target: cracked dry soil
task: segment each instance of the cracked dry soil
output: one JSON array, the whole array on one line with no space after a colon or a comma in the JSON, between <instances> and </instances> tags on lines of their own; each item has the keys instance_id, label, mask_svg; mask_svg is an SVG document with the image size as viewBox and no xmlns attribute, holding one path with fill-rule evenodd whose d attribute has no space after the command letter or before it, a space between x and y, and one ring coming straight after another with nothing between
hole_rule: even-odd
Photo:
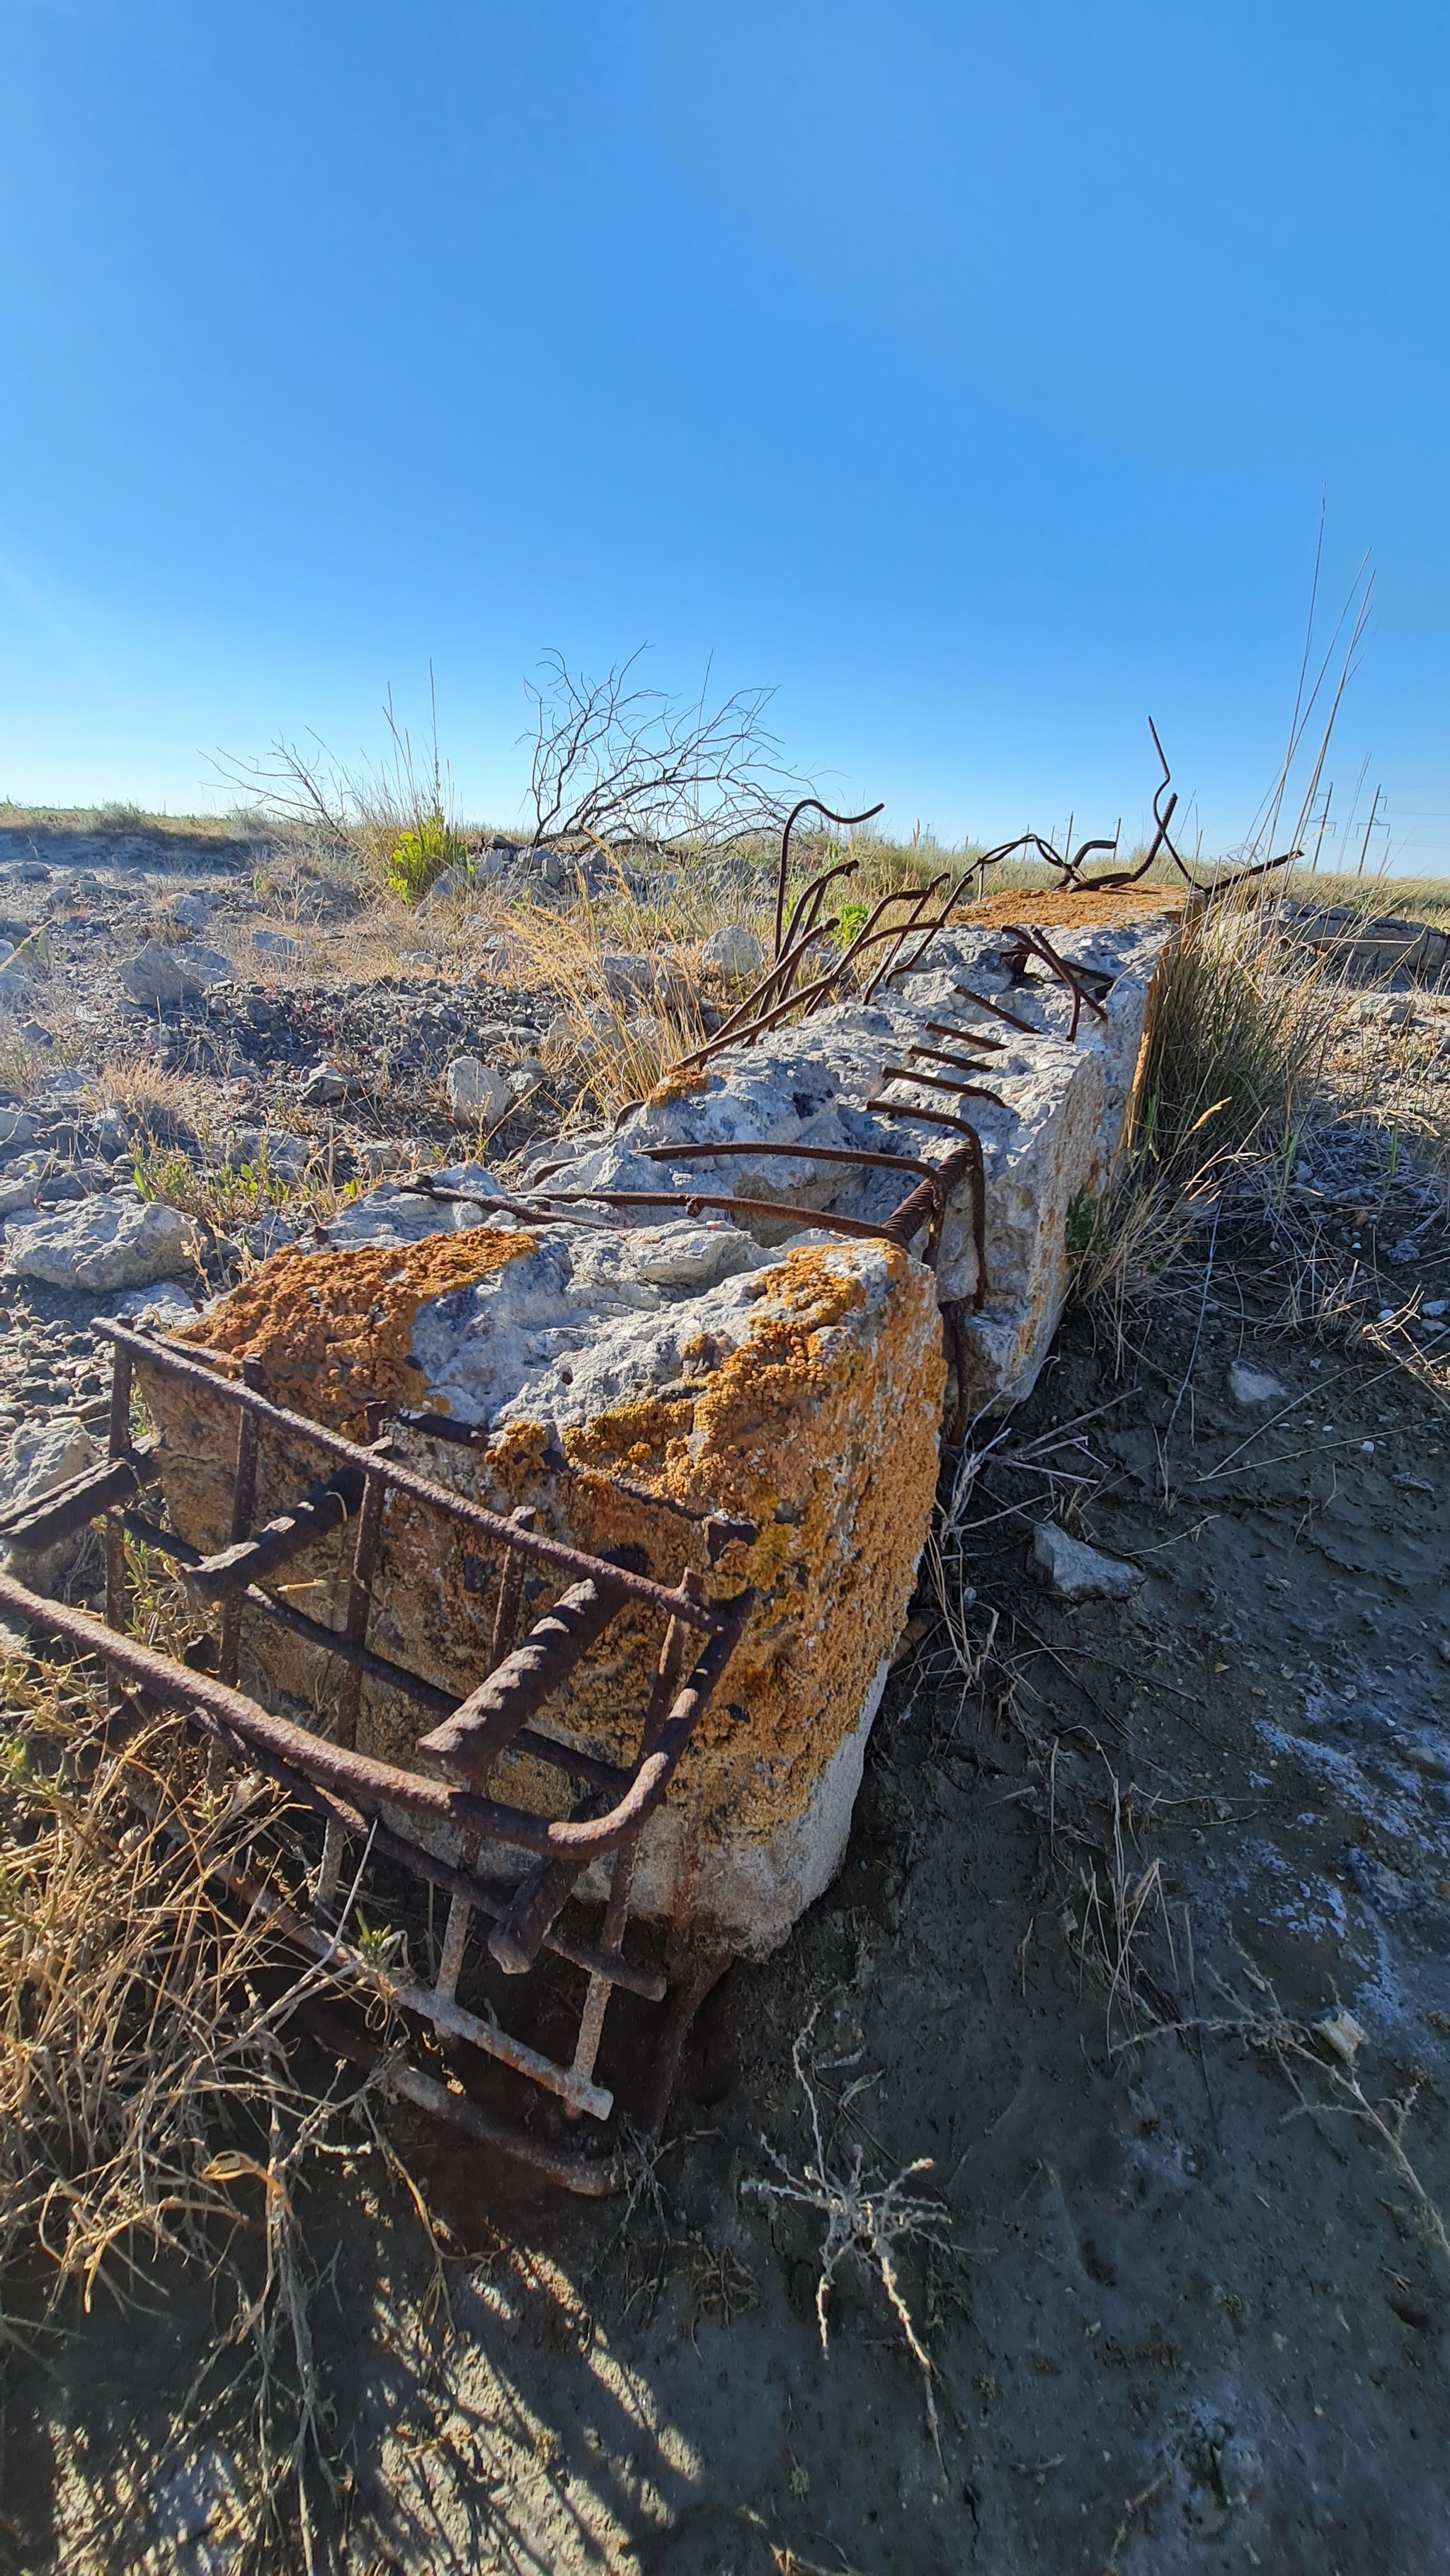
<instances>
[{"instance_id":1,"label":"cracked dry soil","mask_svg":"<svg viewBox=\"0 0 1450 2576\"><path fill-rule=\"evenodd\" d=\"M526 2197L421 2123L394 2134L444 2233L440 2276L411 2206L368 2157L308 2193L316 2356L338 2484L322 2539L346 2570L639 2571L639 2576L953 2576L958 2569L1212 2576L1436 2576L1450 2561L1450 2268L1413 2189L1364 2114L1377 2108L1432 2204L1450 2206L1450 1630L1444 1588L1447 1416L1391 1331L1334 1338L1275 1325L1283 1284L1252 1225L1221 1232L1212 1290L1145 1309L1120 1360L1080 1313L967 1497L968 1632L991 1647L970 1684L935 1630L898 1669L874 1739L846 1868L775 1959L730 1972L697 2025L663 2150L626 2207ZM233 2479L225 2420L188 2428L192 2386L215 2329L206 2285L161 2267L45 2355L11 2360L3 2525L13 2566L214 2570L244 2563L224 2536ZM921 2376L870 2268L851 2257L837 2271L824 2356L814 2313L822 2221L742 2187L810 2154L791 2046L819 2006L810 2057L833 2172L885 2176L929 2156L911 2188L940 2200L950 2242L897 2246L900 2287L932 2358L941 2455L929 2440ZM1049 1511L1146 1572L1131 1603L1056 1604L1030 1571L1031 1527ZM1280 1379L1284 1398L1247 1412L1226 1390L1238 1356ZM1347 2064L1310 2026L1340 2006L1366 2034Z\"/></svg>"}]
</instances>

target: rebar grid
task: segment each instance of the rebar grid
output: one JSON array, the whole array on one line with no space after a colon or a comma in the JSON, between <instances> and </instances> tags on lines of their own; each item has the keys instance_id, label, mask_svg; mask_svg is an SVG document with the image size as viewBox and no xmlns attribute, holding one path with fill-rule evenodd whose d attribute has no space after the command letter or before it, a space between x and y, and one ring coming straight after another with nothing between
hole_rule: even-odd
<instances>
[{"instance_id":1,"label":"rebar grid","mask_svg":"<svg viewBox=\"0 0 1450 2576\"><path fill-rule=\"evenodd\" d=\"M309 1923L274 1890L249 1891L288 1941L365 2000L383 1989L394 2008L473 2048L560 2103L569 2119L610 2120L615 2097L594 2078L607 2004L615 1985L657 2004L673 1992L647 2087L651 2112L661 2120L688 2022L679 1999L700 1985L700 1963L685 1948L676 1982L623 1954L636 1850L732 1654L754 1595L713 1603L693 1571L672 1587L541 1535L527 1506L505 1519L400 1465L384 1436L365 1448L265 1398L254 1366L224 1378L156 1335L100 1322L115 1350L108 1459L5 1524L5 1539L36 1549L101 1517L106 1537L106 1619L52 1601L0 1576L0 1607L103 1662L116 1684L178 1711L223 1767L236 1761L265 1774L321 1820L324 1831ZM389 1491L399 1492L490 1542L500 1566L487 1672L464 1699L367 1646ZM159 1451L132 1442L132 1394L137 1363L219 1398L237 1414L228 1546L208 1557L134 1506L159 1475ZM612 1764L530 1724L626 1606L663 1619L662 1641L634 1761ZM395 1976L348 1944L335 1915L348 1847L359 1845L452 1900L434 1982ZM456 1990L474 1915L489 1923L488 1951L508 1975L524 1975L545 1950L585 1976L572 2058L562 2063L456 2002ZM243 1609L333 1656L343 1667L334 1738L323 1738L271 1712L236 1686ZM192 1668L126 1634L129 1599L123 1541L128 1530L173 1560L193 1600L218 1610L213 1672ZM352 1528L344 1622L333 1629L266 1591L262 1582L330 1531ZM468 2098L420 2076L429 2104L567 2187L597 2193L602 2167L581 2140L572 2153L542 2154L530 2132L480 2113ZM407 1697L434 1722L419 1744L443 1780L357 1752L354 1736L365 1677ZM254 1528L260 1438L268 1432L319 1451L334 1473L261 1529ZM526 1754L575 1780L581 1793L563 1820L488 1795L493 1768L507 1754ZM582 1872L608 1855L613 1870L598 1941L558 1928ZM515 1643L524 1576L531 1564L568 1583L559 1600ZM485 1845L534 1854L534 1865L516 1886L478 1875ZM456 1836L464 1865L447 1862L399 1827L408 1818ZM719 1546L755 1537L754 1525L717 1514L704 1522Z\"/></svg>"}]
</instances>

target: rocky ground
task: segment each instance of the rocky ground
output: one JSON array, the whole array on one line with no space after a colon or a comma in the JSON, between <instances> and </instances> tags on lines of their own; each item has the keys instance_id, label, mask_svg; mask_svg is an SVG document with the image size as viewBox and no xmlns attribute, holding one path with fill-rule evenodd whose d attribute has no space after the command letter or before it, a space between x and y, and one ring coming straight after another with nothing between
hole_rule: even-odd
<instances>
[{"instance_id":1,"label":"rocky ground","mask_svg":"<svg viewBox=\"0 0 1450 2576\"><path fill-rule=\"evenodd\" d=\"M1289 1168L1243 1174L1212 1233L1126 1313L1077 1308L1031 1400L946 1463L940 1543L874 1739L846 1869L766 1966L734 1968L701 2016L664 2146L624 2205L532 2200L426 2124L398 2118L393 2136L441 2232L438 2251L366 2142L308 2187L311 2372L334 2488L311 2471L320 2553L345 2569L641 2570L641 2576L954 2576L957 2569L1436 2576L1450 2561L1445 2415L1450 2329L1450 1637L1445 1598L1450 1242L1437 1175L1393 1122L1306 1126ZM24 990L0 1007L0 1190L7 1198L0 1406L11 1463L62 1417L94 1426L104 1408L93 1315L235 1275L274 1224L325 1224L349 1183L399 1145L444 1162L477 1143L448 1107L447 1064L465 1052L523 1083L492 1148L500 1163L581 1110L568 1077L536 1073L555 1001L536 986L398 962L385 977L312 972L354 922L326 886L300 908L258 891L255 846L182 850L123 833L44 857L0 847L0 895ZM250 2387L216 2372L219 2288L171 2261L6 2364L0 2564L197 2571L285 2563L280 2542L247 2559ZM24 1275L36 1225L101 1201L99 1266L159 1206L193 1228L172 1269L104 1286ZM181 895L207 907L184 931L237 963L258 927L301 951L172 1004L136 1004L121 977ZM1417 990L1363 995L1376 1045L1416 1045L1426 1080L1450 1051L1450 1009ZM23 943L43 920L50 953L27 975ZM238 1173L294 1175L260 1200ZM306 1101L321 1066L344 1090Z\"/></svg>"}]
</instances>

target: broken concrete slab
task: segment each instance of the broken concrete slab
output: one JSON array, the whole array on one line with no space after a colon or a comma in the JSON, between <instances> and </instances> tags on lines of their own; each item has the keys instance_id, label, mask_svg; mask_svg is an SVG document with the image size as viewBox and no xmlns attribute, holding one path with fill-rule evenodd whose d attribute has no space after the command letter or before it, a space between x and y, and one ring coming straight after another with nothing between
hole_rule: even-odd
<instances>
[{"instance_id":1,"label":"broken concrete slab","mask_svg":"<svg viewBox=\"0 0 1450 2576\"><path fill-rule=\"evenodd\" d=\"M81 1421L73 1414L60 1414L20 1426L0 1470L0 1510L9 1515L40 1503L50 1493L98 1462L103 1454ZM0 1567L30 1590L53 1598L95 1540L87 1528L42 1549L28 1550L0 1542Z\"/></svg>"},{"instance_id":2,"label":"broken concrete slab","mask_svg":"<svg viewBox=\"0 0 1450 2576\"><path fill-rule=\"evenodd\" d=\"M28 1215L19 1209L10 1217L5 1234L5 1269L13 1276L39 1280L58 1287L103 1291L154 1284L186 1265L195 1235L191 1221L167 1204L114 1194L97 1194L51 1212Z\"/></svg>"},{"instance_id":3,"label":"broken concrete slab","mask_svg":"<svg viewBox=\"0 0 1450 2576\"><path fill-rule=\"evenodd\" d=\"M477 1434L472 1446L399 1424L396 1452L431 1478L504 1513L528 1504L548 1534L676 1583L693 1567L715 1599L757 1596L723 1682L644 1836L635 1883L635 1908L734 1951L764 1956L829 1881L842 1857L869 1730L912 1586L933 1503L944 1366L932 1275L896 1245L805 1236L775 1255L729 1224L680 1220L634 1227L479 1220L477 1199L466 1223L419 1239L279 1253L178 1338L234 1369L249 1354L270 1397L329 1426L363 1432L368 1402L438 1415ZM370 1643L463 1696L487 1670L498 1573L452 1525L394 1494L385 1508ZM173 1524L192 1545L211 1550L228 1539L235 1422L200 1389L141 1365L138 1381L163 1437L163 1480ZM551 1706L548 1720L591 1752L632 1759L659 1646L659 1621L627 1604ZM258 1623L246 1636L253 1685L280 1691L324 1725L339 1674L315 1648ZM368 1681L358 1726L360 1748L409 1765L427 1721L399 1695ZM289 1589L316 1617L341 1624L349 1545L333 1536L290 1563ZM295 1498L317 1473L315 1460L268 1435L262 1444L257 1521ZM561 1813L559 1776L509 1754L497 1771L498 1795ZM721 1512L757 1531L719 1544L705 1524ZM402 1196L376 1194L377 1215L386 1222Z\"/></svg>"},{"instance_id":4,"label":"broken concrete slab","mask_svg":"<svg viewBox=\"0 0 1450 2576\"><path fill-rule=\"evenodd\" d=\"M1150 1026L1155 979L1178 928L1182 904L1159 888L1149 896L1001 897L938 934L921 971L864 1003L846 1001L665 1079L607 1141L562 1162L558 1146L540 1155L550 1193L703 1189L884 1222L911 1184L895 1172L787 1158L781 1146L867 1149L938 1165L960 1144L962 1120L980 1137L985 1187L985 1267L978 1260L971 1180L952 1190L937 1266L941 1302L960 1311L964 1401L971 1412L1006 1406L1028 1393L1051 1341L1070 1284L1069 1228L1073 1207L1102 1193L1130 1130ZM1073 997L1036 961L1019 971L1008 932L1013 920L1049 928L1055 943L1089 973L1098 1008L1083 1005L1072 1041ZM759 1242L784 1242L809 1219L740 1219ZM740 1149L669 1161L669 1145Z\"/></svg>"},{"instance_id":5,"label":"broken concrete slab","mask_svg":"<svg viewBox=\"0 0 1450 2576\"><path fill-rule=\"evenodd\" d=\"M233 975L231 962L219 952L195 941L172 944L151 940L118 967L119 981L130 999L146 1009L171 1006L200 994Z\"/></svg>"},{"instance_id":6,"label":"broken concrete slab","mask_svg":"<svg viewBox=\"0 0 1450 2576\"><path fill-rule=\"evenodd\" d=\"M1095 1598L1121 1601L1129 1598L1140 1588L1145 1578L1141 1569L1075 1540L1054 1523L1044 1522L1034 1531L1033 1561L1045 1578L1047 1587L1060 1601L1075 1602Z\"/></svg>"}]
</instances>

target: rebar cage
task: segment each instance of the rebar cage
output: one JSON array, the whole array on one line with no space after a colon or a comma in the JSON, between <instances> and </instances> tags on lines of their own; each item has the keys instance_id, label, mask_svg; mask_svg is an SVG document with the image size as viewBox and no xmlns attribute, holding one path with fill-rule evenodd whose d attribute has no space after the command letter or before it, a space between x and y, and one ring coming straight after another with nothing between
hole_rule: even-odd
<instances>
[{"instance_id":1,"label":"rebar cage","mask_svg":"<svg viewBox=\"0 0 1450 2576\"><path fill-rule=\"evenodd\" d=\"M678 1937L660 1965L624 1952L638 1844L727 1666L754 1596L712 1602L696 1572L667 1587L633 1566L569 1547L539 1531L527 1506L505 1517L421 1475L393 1455L388 1425L366 1446L267 1399L251 1361L234 1377L213 1358L149 1332L97 1319L114 1350L107 1459L0 1522L0 1541L37 1552L99 1520L105 1543L106 1620L0 1577L0 1607L103 1661L117 1689L177 1711L210 1746L212 1765L262 1772L322 1824L307 1911L254 1877L232 1891L297 1950L375 2003L381 1985L397 2013L431 2029L455 2063L451 2084L406 2061L390 2068L393 2088L563 2187L596 2195L620 2182L615 2094L595 2076L607 2007L615 1989L660 2007L635 2112L641 2130L660 2126L695 2005L726 1962L720 1948ZM390 1494L459 1523L499 1567L487 1668L465 1698L371 1648L367 1639ZM161 1479L161 1447L135 1437L133 1394L136 1366L191 1382L235 1416L229 1545L206 1556L140 1504ZM626 1604L659 1620L660 1646L632 1760L608 1762L535 1722ZM384 1862L450 1899L432 1982L393 1974L349 1941L339 1896ZM341 1671L329 1737L277 1715L237 1686L245 1612L334 1657ZM457 1991L476 1917L492 1967L522 1981L548 1958L557 1984L571 1985L572 2050L556 2056L458 2001ZM194 1668L129 1635L127 1535L166 1556L213 1627ZM335 1629L301 1611L264 1582L323 1536L339 1529L348 1548L344 1619ZM362 1683L371 1678L412 1702L431 1722L419 1748L437 1778L356 1750ZM260 1443L268 1439L317 1454L322 1474L295 1502L254 1528ZM563 1819L489 1795L491 1775L503 1754L526 1754L569 1782L575 1803ZM591 1927L575 1888L594 1861L610 1865L601 1916ZM527 1575L561 1589L516 1643ZM712 1563L722 1540L756 1535L750 1525L704 1514ZM479 1867L488 1853L527 1865L517 1881ZM482 2059L513 2102L490 2106Z\"/></svg>"}]
</instances>

